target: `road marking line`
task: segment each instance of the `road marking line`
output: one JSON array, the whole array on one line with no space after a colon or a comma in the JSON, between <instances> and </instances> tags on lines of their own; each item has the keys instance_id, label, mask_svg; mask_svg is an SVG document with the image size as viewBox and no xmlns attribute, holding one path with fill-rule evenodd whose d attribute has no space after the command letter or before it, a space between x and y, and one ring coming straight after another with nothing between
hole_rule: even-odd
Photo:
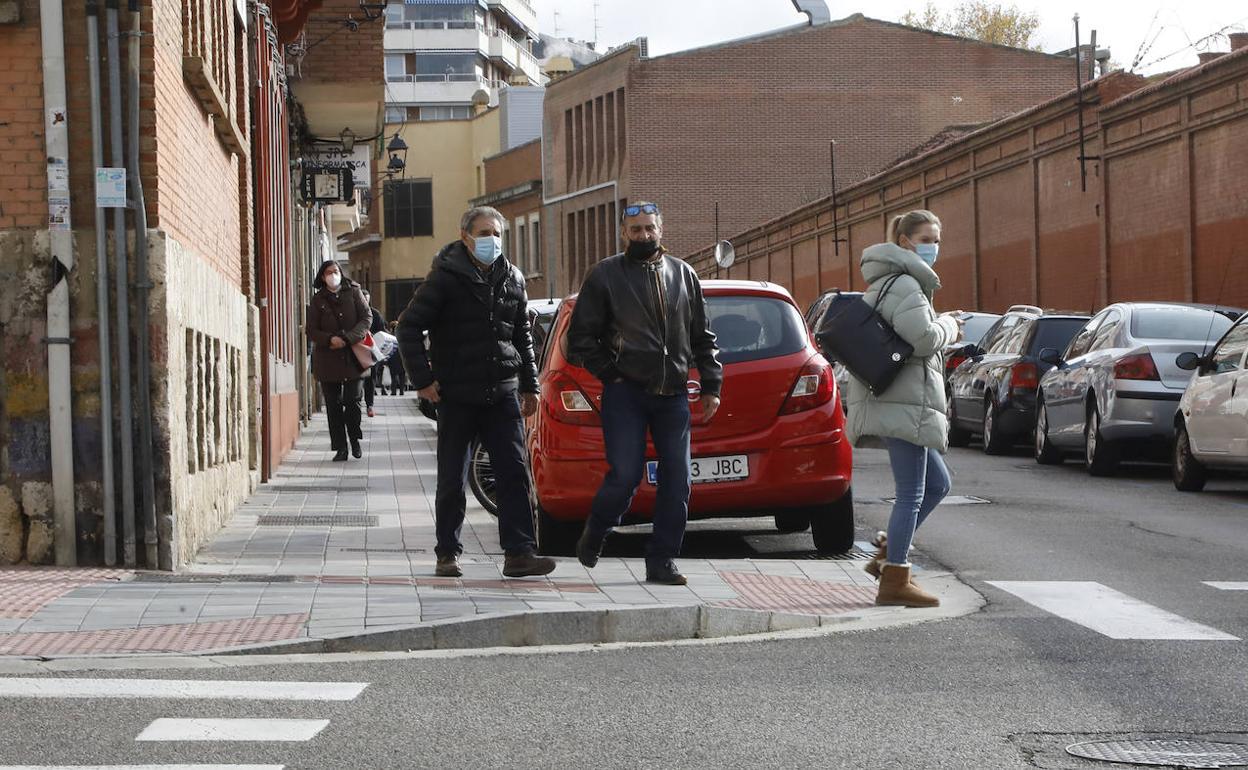
<instances>
[{"instance_id":1,"label":"road marking line","mask_svg":"<svg viewBox=\"0 0 1248 770\"><path fill-rule=\"evenodd\" d=\"M285 770L285 765L240 765L232 764L228 765L216 764L211 765L193 764L161 765L56 765L36 766L32 765L14 766L0 766L0 770Z\"/></svg>"},{"instance_id":2,"label":"road marking line","mask_svg":"<svg viewBox=\"0 0 1248 770\"><path fill-rule=\"evenodd\" d=\"M0 698L153 698L176 699L294 701L352 701L367 687L369 683L344 682L276 682L254 681L131 679L42 678L0 678Z\"/></svg>"},{"instance_id":3,"label":"road marking line","mask_svg":"<svg viewBox=\"0 0 1248 770\"><path fill-rule=\"evenodd\" d=\"M242 719L219 718L215 719L203 718L180 719L176 718L161 718L155 720L137 736L136 741L244 741L267 742L303 742L311 740L329 724L329 720L248 718Z\"/></svg>"},{"instance_id":4,"label":"road marking line","mask_svg":"<svg viewBox=\"0 0 1248 770\"><path fill-rule=\"evenodd\" d=\"M1248 582L1230 582L1208 581L1204 581L1204 584L1219 590L1230 591L1248 591Z\"/></svg>"},{"instance_id":5,"label":"road marking line","mask_svg":"<svg viewBox=\"0 0 1248 770\"><path fill-rule=\"evenodd\" d=\"M991 585L1008 592L1041 609L1114 639L1137 640L1239 640L1234 636L1187 619L1146 603L1096 582L1062 581L986 581Z\"/></svg>"}]
</instances>

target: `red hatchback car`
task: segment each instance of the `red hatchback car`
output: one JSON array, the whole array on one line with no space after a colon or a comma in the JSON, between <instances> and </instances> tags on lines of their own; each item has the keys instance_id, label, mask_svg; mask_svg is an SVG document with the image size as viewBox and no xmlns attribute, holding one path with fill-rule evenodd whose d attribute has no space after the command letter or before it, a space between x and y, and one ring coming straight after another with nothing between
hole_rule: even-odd
<instances>
[{"instance_id":1,"label":"red hatchback car","mask_svg":"<svg viewBox=\"0 0 1248 770\"><path fill-rule=\"evenodd\" d=\"M799 311L786 289L768 282L703 281L711 328L717 334L724 374L721 408L708 424L694 403L691 445L693 486L689 518L774 516L777 529L791 533L811 528L817 550L828 554L848 551L853 545L852 451L844 432L845 420L831 367L815 348ZM562 303L551 338L543 354L540 377L542 406L529 425L528 446L537 514L539 548L546 554L570 555L607 468L600 419L601 383L586 371L566 361L566 337L576 297ZM649 444L646 471L625 522L644 522L651 517L656 494L654 448ZM695 370L687 386L693 399L700 388Z\"/></svg>"}]
</instances>

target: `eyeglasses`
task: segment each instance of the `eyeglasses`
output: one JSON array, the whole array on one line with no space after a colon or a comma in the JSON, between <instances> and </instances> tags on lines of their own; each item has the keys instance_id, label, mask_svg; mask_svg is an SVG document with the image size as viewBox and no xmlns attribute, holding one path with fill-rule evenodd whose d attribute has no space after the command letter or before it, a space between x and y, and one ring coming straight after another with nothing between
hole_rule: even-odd
<instances>
[{"instance_id":1,"label":"eyeglasses","mask_svg":"<svg viewBox=\"0 0 1248 770\"><path fill-rule=\"evenodd\" d=\"M645 204L641 205L636 205L628 206L623 209L623 213L624 217L634 217L642 214L655 215L660 215L659 208L653 204Z\"/></svg>"}]
</instances>

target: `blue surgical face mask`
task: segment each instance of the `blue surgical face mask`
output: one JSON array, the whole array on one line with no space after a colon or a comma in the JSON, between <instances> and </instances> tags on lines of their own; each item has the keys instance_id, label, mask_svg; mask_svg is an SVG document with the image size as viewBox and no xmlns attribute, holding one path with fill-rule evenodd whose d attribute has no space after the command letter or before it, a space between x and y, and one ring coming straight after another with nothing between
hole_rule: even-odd
<instances>
[{"instance_id":1,"label":"blue surgical face mask","mask_svg":"<svg viewBox=\"0 0 1248 770\"><path fill-rule=\"evenodd\" d=\"M915 245L915 251L926 264L933 267L938 258L939 250L939 244L935 243L920 243Z\"/></svg>"},{"instance_id":2,"label":"blue surgical face mask","mask_svg":"<svg viewBox=\"0 0 1248 770\"><path fill-rule=\"evenodd\" d=\"M492 264L502 253L502 239L498 236L482 236L474 238L474 247L473 252L476 259L483 264L488 265Z\"/></svg>"}]
</instances>

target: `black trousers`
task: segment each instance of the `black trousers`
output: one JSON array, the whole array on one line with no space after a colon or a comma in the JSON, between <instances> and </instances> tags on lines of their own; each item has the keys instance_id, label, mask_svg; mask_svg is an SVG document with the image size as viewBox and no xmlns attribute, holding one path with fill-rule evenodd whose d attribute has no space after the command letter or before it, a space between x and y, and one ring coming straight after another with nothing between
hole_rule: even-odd
<instances>
[{"instance_id":1,"label":"black trousers","mask_svg":"<svg viewBox=\"0 0 1248 770\"><path fill-rule=\"evenodd\" d=\"M401 356L396 352L386 363L389 369L391 376L391 395L403 395L407 389L406 374Z\"/></svg>"},{"instance_id":2,"label":"black trousers","mask_svg":"<svg viewBox=\"0 0 1248 770\"><path fill-rule=\"evenodd\" d=\"M321 382L322 393L324 397L331 439L331 449L335 451L344 450L348 448L348 436L355 441L362 439L360 401L362 393L362 380L350 380L343 382Z\"/></svg>"},{"instance_id":3,"label":"black trousers","mask_svg":"<svg viewBox=\"0 0 1248 770\"><path fill-rule=\"evenodd\" d=\"M450 403L444 400L438 403L437 463L438 471L435 510L437 543L435 550L439 557L462 554L461 532L465 516L466 497L465 488L470 460L470 443L478 437L490 456L496 486L500 543L507 556L533 552L536 547L533 516L529 495L528 477L524 462L524 426L517 395L505 392L496 403L486 406Z\"/></svg>"},{"instance_id":4,"label":"black trousers","mask_svg":"<svg viewBox=\"0 0 1248 770\"><path fill-rule=\"evenodd\" d=\"M369 408L373 408L375 397L375 383L371 369L366 376L361 381L363 384L363 391L365 406Z\"/></svg>"}]
</instances>

